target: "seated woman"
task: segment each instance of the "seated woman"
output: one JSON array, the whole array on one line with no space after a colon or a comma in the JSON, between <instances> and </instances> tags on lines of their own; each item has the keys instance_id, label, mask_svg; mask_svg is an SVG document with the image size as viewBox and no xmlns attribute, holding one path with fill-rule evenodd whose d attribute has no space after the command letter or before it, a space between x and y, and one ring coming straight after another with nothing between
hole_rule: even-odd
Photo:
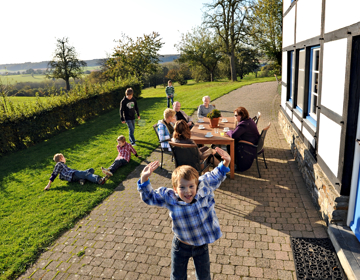
<instances>
[{"instance_id":1,"label":"seated woman","mask_svg":"<svg viewBox=\"0 0 360 280\"><path fill-rule=\"evenodd\" d=\"M170 140L173 134L174 130L172 123L175 123L175 111L171 109L167 108L164 112L164 119L158 121L158 125L157 128L160 141L163 141L168 139ZM164 149L168 148L168 151L171 151L171 148L168 142L164 141L166 142L161 142L161 147Z\"/></svg>"},{"instance_id":2,"label":"seated woman","mask_svg":"<svg viewBox=\"0 0 360 280\"><path fill-rule=\"evenodd\" d=\"M202 98L203 104L198 107L197 116L198 118L202 118L207 116L207 114L211 112L215 107L214 105L210 105L210 98L209 96L205 96Z\"/></svg>"},{"instance_id":3,"label":"seated woman","mask_svg":"<svg viewBox=\"0 0 360 280\"><path fill-rule=\"evenodd\" d=\"M197 144L192 140L190 139L191 135L191 133L190 129L188 125L185 120L181 120L176 122L174 128L174 132L172 140L172 142L184 144ZM208 147L204 146L204 147L199 148L200 159L203 160L207 158L211 155L215 155L216 154L216 150L214 150ZM213 157L215 161L213 166L217 166L220 162L216 157Z\"/></svg>"},{"instance_id":4,"label":"seated woman","mask_svg":"<svg viewBox=\"0 0 360 280\"><path fill-rule=\"evenodd\" d=\"M247 110L243 107L238 107L234 112L234 116L237 122L237 125L235 129L227 132L227 135L235 139L235 144L237 148L240 140L246 141L252 144L257 145L260 136L256 125L254 121L250 118ZM250 168L257 153L257 148L247 145L243 145L244 149L236 149L236 153L235 161L237 165L237 171L244 171Z\"/></svg>"},{"instance_id":5,"label":"seated woman","mask_svg":"<svg viewBox=\"0 0 360 280\"><path fill-rule=\"evenodd\" d=\"M185 120L188 125L190 128L190 130L193 126L192 118L185 113L184 111L180 110L181 106L180 102L177 101L173 103L173 109L175 110L176 114L176 121L183 120Z\"/></svg>"}]
</instances>

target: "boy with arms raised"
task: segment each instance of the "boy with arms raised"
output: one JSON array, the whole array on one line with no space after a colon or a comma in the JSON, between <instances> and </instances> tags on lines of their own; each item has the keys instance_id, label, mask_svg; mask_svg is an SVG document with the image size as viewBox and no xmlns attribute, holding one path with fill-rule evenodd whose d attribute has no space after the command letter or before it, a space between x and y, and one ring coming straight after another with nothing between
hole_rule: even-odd
<instances>
[{"instance_id":1,"label":"boy with arms raised","mask_svg":"<svg viewBox=\"0 0 360 280\"><path fill-rule=\"evenodd\" d=\"M140 157L139 156L134 148L130 144L126 142L126 138L122 135L120 135L117 139L118 145L116 146L118 151L118 155L110 167L108 168L101 167L102 172L106 175L106 179L111 176L113 176L113 174L116 170L122 166L126 165L130 160L132 152L136 157Z\"/></svg>"},{"instance_id":2,"label":"boy with arms raised","mask_svg":"<svg viewBox=\"0 0 360 280\"><path fill-rule=\"evenodd\" d=\"M213 242L220 238L222 234L220 228L219 222L215 212L214 192L226 178L226 173L230 170L228 167L231 159L228 153L217 147L216 150L223 160L214 170L199 177L198 173L193 167L186 165L177 167L172 174L172 181L173 189L162 187L155 190L151 187L149 178L153 171L159 166L159 162L152 162L145 167L138 182L138 190L143 201L147 204L167 208L172 221L172 230L174 234L171 253L172 258L171 269L171 279L187 279L187 266L189 258L193 258L196 271L197 279L210 279L210 261L209 257L208 244Z\"/></svg>"}]
</instances>

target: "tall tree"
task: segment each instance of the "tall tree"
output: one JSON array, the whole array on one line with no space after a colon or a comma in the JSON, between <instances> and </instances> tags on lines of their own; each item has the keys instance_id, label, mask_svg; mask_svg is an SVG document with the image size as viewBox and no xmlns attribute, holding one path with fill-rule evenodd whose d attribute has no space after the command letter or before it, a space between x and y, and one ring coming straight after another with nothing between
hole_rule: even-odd
<instances>
[{"instance_id":1,"label":"tall tree","mask_svg":"<svg viewBox=\"0 0 360 280\"><path fill-rule=\"evenodd\" d=\"M239 46L236 48L236 52L237 64L236 62L237 73L241 80L244 76L250 73L255 71L259 66L258 54L256 50L252 48L243 46Z\"/></svg>"},{"instance_id":2,"label":"tall tree","mask_svg":"<svg viewBox=\"0 0 360 280\"><path fill-rule=\"evenodd\" d=\"M245 37L248 29L247 22L249 5L252 3L252 0L214 0L212 4L204 4L207 10L204 15L204 24L209 28L213 29L220 38L223 44L223 51L229 58L231 73L231 80L236 82L237 76L236 72L235 51L238 44L246 41Z\"/></svg>"},{"instance_id":3,"label":"tall tree","mask_svg":"<svg viewBox=\"0 0 360 280\"><path fill-rule=\"evenodd\" d=\"M282 49L282 0L258 0L256 4L252 8L252 14L249 19L250 27L249 31L252 45L257 47L264 52L269 59L276 61L279 66L281 66L282 54L281 47Z\"/></svg>"},{"instance_id":4,"label":"tall tree","mask_svg":"<svg viewBox=\"0 0 360 280\"><path fill-rule=\"evenodd\" d=\"M81 75L82 71L82 67L84 67L87 65L85 61L78 60L78 55L76 52L74 47L69 45L69 42L67 37L57 39L56 49L54 53L53 59L48 63L47 72L47 78L53 78L57 79L59 78L65 80L66 84L66 90L70 90L70 81L69 83L70 78L77 78Z\"/></svg>"},{"instance_id":5,"label":"tall tree","mask_svg":"<svg viewBox=\"0 0 360 280\"><path fill-rule=\"evenodd\" d=\"M220 45L216 38L213 34L202 27L196 27L192 31L182 35L181 41L176 46L180 53L179 62L186 62L192 67L200 66L205 69L209 76L209 80L213 81L214 77L214 73L218 65L218 63L221 57Z\"/></svg>"},{"instance_id":6,"label":"tall tree","mask_svg":"<svg viewBox=\"0 0 360 280\"><path fill-rule=\"evenodd\" d=\"M159 62L159 56L158 52L164 43L161 40L159 33L155 32L148 35L144 34L143 37L138 37L135 41L131 38L123 34L121 39L118 40L118 46L114 48L114 52L106 62L105 68L105 72L104 72L108 79L114 79L118 77L123 78L132 75L140 78L145 74L152 74L156 72L156 67Z\"/></svg>"}]
</instances>

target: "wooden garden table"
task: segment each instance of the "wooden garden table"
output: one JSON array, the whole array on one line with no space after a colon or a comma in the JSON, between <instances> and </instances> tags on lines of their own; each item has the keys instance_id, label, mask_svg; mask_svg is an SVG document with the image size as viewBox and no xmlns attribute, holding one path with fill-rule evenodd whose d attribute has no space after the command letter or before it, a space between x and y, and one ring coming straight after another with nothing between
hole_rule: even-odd
<instances>
[{"instance_id":1,"label":"wooden garden table","mask_svg":"<svg viewBox=\"0 0 360 280\"><path fill-rule=\"evenodd\" d=\"M210 128L210 122L208 118L203 118L204 122L201 123L197 122L191 130L191 139L197 144L205 144L226 145L230 145L230 154L231 158L230 167L230 178L234 180L234 167L235 169L234 161L234 157L235 153L234 149L235 144L234 139L229 137L225 132L223 137L222 135L221 137L220 132L224 132L223 128L227 127L231 130L235 129L236 124L234 118L229 117L225 118L220 118L218 126L219 133L215 133L214 128ZM209 132L211 132L213 136L208 138L204 135ZM199 129L199 125L204 125L205 129ZM228 122L221 122L222 119L227 119Z\"/></svg>"}]
</instances>

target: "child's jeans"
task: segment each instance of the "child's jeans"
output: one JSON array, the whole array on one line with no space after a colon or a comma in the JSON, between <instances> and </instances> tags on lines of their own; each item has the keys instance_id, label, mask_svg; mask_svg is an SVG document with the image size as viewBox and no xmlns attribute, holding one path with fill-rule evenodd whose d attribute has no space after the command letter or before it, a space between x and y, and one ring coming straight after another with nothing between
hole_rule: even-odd
<instances>
[{"instance_id":1,"label":"child's jeans","mask_svg":"<svg viewBox=\"0 0 360 280\"><path fill-rule=\"evenodd\" d=\"M208 244L200 246L196 246L188 245L183 243L174 236L172 244L171 257L172 257L171 270L171 280L187 280L187 267L189 258L192 257L195 265L197 279L202 280L210 280L210 261L209 257Z\"/></svg>"},{"instance_id":2,"label":"child's jeans","mask_svg":"<svg viewBox=\"0 0 360 280\"><path fill-rule=\"evenodd\" d=\"M90 169L82 171L78 171L74 172L72 179L72 181L78 181L81 179L85 179L89 181L94 183L98 183L101 178L100 176L92 174L94 173L94 169L92 168L90 168Z\"/></svg>"},{"instance_id":3,"label":"child's jeans","mask_svg":"<svg viewBox=\"0 0 360 280\"><path fill-rule=\"evenodd\" d=\"M126 120L126 123L128 127L129 131L129 140L132 145L135 144L134 129L135 131L135 120Z\"/></svg>"},{"instance_id":4,"label":"child's jeans","mask_svg":"<svg viewBox=\"0 0 360 280\"><path fill-rule=\"evenodd\" d=\"M173 101L174 103L173 98L175 97L172 96L168 98L167 99L167 107L170 108L170 100L171 98L171 103L173 106Z\"/></svg>"},{"instance_id":5,"label":"child's jeans","mask_svg":"<svg viewBox=\"0 0 360 280\"><path fill-rule=\"evenodd\" d=\"M110 172L114 174L115 171L122 166L126 165L128 162L124 159L118 159L120 160L115 160L109 168Z\"/></svg>"}]
</instances>

